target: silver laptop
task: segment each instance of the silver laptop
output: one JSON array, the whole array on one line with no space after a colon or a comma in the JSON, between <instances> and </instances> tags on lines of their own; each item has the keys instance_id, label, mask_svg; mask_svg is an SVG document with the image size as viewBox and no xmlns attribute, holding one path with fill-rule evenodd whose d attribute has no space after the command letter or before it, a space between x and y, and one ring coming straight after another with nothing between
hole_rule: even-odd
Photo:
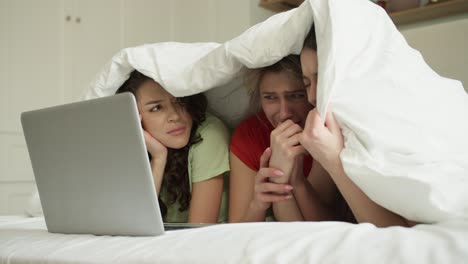
<instances>
[{"instance_id":1,"label":"silver laptop","mask_svg":"<svg viewBox=\"0 0 468 264\"><path fill-rule=\"evenodd\" d=\"M22 113L21 120L26 141L38 189L48 232L74 234L153 236L163 234L164 228L151 171L135 99L129 92L117 95ZM169 225L175 229L182 227L196 227L201 225Z\"/></svg>"}]
</instances>

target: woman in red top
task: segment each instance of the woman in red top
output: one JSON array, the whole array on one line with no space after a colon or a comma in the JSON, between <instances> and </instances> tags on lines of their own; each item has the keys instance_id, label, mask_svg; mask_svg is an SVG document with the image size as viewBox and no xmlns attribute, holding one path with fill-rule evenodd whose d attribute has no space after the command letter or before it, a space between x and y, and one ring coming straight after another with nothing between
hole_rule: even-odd
<instances>
[{"instance_id":1,"label":"woman in red top","mask_svg":"<svg viewBox=\"0 0 468 264\"><path fill-rule=\"evenodd\" d=\"M269 208L273 209L274 219L281 221L322 220L330 220L335 219L334 207L337 195L336 187L328 174L318 162L312 162L312 158L299 143L299 137L303 129L308 113L314 106L307 101L307 95L303 80L299 57L292 54L273 65L263 68L251 70L247 75L246 79L251 98L251 106L257 106L256 114L243 121L236 129L231 140L230 167L231 165L230 187L229 222L241 222L264 221Z\"/></svg>"}]
</instances>

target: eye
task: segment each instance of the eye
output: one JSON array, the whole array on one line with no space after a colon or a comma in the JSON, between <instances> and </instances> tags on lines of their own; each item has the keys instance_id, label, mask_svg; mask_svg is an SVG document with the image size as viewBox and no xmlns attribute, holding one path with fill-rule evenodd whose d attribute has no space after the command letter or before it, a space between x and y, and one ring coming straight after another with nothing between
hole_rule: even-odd
<instances>
[{"instance_id":1,"label":"eye","mask_svg":"<svg viewBox=\"0 0 468 264\"><path fill-rule=\"evenodd\" d=\"M158 105L154 106L154 107L150 109L150 112L155 112L160 110L161 108L161 106L159 105Z\"/></svg>"},{"instance_id":2,"label":"eye","mask_svg":"<svg viewBox=\"0 0 468 264\"><path fill-rule=\"evenodd\" d=\"M277 97L273 95L263 95L263 98L267 100L273 100L277 99Z\"/></svg>"}]
</instances>

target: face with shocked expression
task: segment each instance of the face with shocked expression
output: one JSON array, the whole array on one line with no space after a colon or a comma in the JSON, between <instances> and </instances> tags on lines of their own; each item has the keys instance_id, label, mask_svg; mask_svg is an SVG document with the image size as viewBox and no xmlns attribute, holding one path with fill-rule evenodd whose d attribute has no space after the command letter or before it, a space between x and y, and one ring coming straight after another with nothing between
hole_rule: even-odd
<instances>
[{"instance_id":1,"label":"face with shocked expression","mask_svg":"<svg viewBox=\"0 0 468 264\"><path fill-rule=\"evenodd\" d=\"M282 71L283 72L267 72L262 78L259 85L260 98L261 106L267 118L274 128L283 122L289 119L303 127L308 113L313 108L307 101L306 91L303 84L300 80L296 80L286 72Z\"/></svg>"},{"instance_id":2,"label":"face with shocked expression","mask_svg":"<svg viewBox=\"0 0 468 264\"><path fill-rule=\"evenodd\" d=\"M166 147L174 149L180 149L187 145L189 140L192 126L192 119L190 115L182 105L178 102L176 98L163 89L159 84L151 80L147 80L139 88L136 95L139 111L142 117L142 126L148 133Z\"/></svg>"}]
</instances>

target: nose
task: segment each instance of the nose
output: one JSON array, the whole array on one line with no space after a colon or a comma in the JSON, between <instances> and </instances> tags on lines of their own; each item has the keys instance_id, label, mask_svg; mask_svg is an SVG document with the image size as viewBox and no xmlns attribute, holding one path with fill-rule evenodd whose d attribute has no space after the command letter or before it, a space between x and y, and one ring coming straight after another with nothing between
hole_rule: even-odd
<instances>
[{"instance_id":1,"label":"nose","mask_svg":"<svg viewBox=\"0 0 468 264\"><path fill-rule=\"evenodd\" d=\"M315 108L317 101L316 103L317 98L315 97L317 97L316 86L312 87L312 84L311 86L308 90L307 88L307 92L308 102L311 103Z\"/></svg>"},{"instance_id":2,"label":"nose","mask_svg":"<svg viewBox=\"0 0 468 264\"><path fill-rule=\"evenodd\" d=\"M291 119L292 115L292 114L290 103L291 102L286 101L288 100L282 99L280 101L280 108L279 117L281 122L283 122L289 119Z\"/></svg>"},{"instance_id":3,"label":"nose","mask_svg":"<svg viewBox=\"0 0 468 264\"><path fill-rule=\"evenodd\" d=\"M168 108L168 121L171 122L177 122L180 118L181 106L177 103L172 103Z\"/></svg>"}]
</instances>

